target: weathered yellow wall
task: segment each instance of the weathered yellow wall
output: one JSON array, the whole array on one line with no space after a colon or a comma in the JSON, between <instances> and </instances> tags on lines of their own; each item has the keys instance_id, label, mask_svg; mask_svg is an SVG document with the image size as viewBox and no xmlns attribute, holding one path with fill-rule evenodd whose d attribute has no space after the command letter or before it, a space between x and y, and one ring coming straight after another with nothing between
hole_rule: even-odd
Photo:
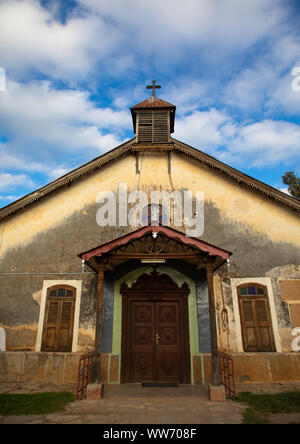
<instances>
[{"instance_id":1,"label":"weathered yellow wall","mask_svg":"<svg viewBox=\"0 0 300 444\"><path fill-rule=\"evenodd\" d=\"M249 189L222 175L217 171L204 166L177 153L172 153L172 168L171 177L168 173L166 154L146 155L140 157L140 163L141 175L136 174L135 168L135 156L129 155L104 167L93 175L89 176L56 194L40 201L39 203L20 212L5 222L5 227L1 223L2 239L1 255L11 247L29 242L35 235L61 223L76 211L85 211L84 208L96 202L97 193L102 190L116 190L119 182L127 183L129 192L138 187L142 190L148 191L155 188L172 191L172 186L178 190L184 188L194 192L204 190L206 203L211 202L220 212L224 218L234 223L239 222L245 225L245 232L248 225L256 232L268 236L273 242L289 242L300 247L299 222L299 215L285 207L269 199L265 196Z\"/></svg>"},{"instance_id":2,"label":"weathered yellow wall","mask_svg":"<svg viewBox=\"0 0 300 444\"><path fill-rule=\"evenodd\" d=\"M103 167L96 172L24 209L8 219L0 225L0 263L6 253L12 249L21 247L26 250L39 234L46 238L51 229L57 229L75 214L82 214L82 223L96 203L96 197L100 191L108 190L117 191L118 183L127 183L129 192L138 188L149 193L153 189L170 191L177 190L204 191L206 207L214 207L218 212L220 219L219 224L227 224L229 232L238 231L233 251L233 261L237 254L244 254L241 239L248 240L250 232L262 237L263 241L268 240L271 244L286 244L283 248L288 251L290 245L300 248L299 221L299 214L282 205L218 172L178 153L171 153L171 174L168 173L168 161L166 153L148 154L140 155L139 162L140 174L136 174L136 160L134 155L130 154ZM27 321L18 321L16 326L4 319L2 324L8 331L8 341L11 350L26 348L34 349L34 338L36 334L36 324L27 325ZM79 330L78 350L93 346L94 332L86 327ZM78 251L78 245L75 238L70 240L73 244L72 258L77 258L79 252L97 245L101 233L94 218L95 228L95 241L92 235L93 245L89 245ZM281 337L283 351L290 351L290 341L291 329L279 324L279 333ZM229 312L232 330L231 339L234 346L236 339L233 311ZM222 304L218 279L215 280L217 305L221 310ZM48 271L48 263L39 253L39 244L37 250L37 260L43 263L43 271ZM255 264L255 241L253 240L248 260ZM212 236L207 239L205 230L203 240L224 247ZM116 237L115 233L105 229L106 242L110 240L109 236ZM227 338L220 332L220 341L225 347ZM272 246L264 255L272 260ZM214 226L215 220L211 219L204 224ZM11 317L15 316L15 306L11 307ZM247 267L243 267L244 276L248 277ZM258 267L257 276L265 276ZM18 250L12 250L12 256L16 257ZM265 270L270 270L269 276L273 276L271 266ZM222 226L218 238L222 238ZM23 271L27 271L25 260ZM84 246L86 239L81 239ZM282 276L279 270L277 277ZM70 236L70 228L66 235ZM5 268L11 266L10 261ZM120 236L121 228L117 230ZM55 271L65 271L61 268ZM293 272L289 277L295 277ZM21 339L18 343L16 336ZM227 248L231 249L231 242ZM61 262L65 263L65 256ZM216 226L217 231L221 226ZM70 242L68 237L66 243ZM41 282L44 277L40 277Z\"/></svg>"}]
</instances>

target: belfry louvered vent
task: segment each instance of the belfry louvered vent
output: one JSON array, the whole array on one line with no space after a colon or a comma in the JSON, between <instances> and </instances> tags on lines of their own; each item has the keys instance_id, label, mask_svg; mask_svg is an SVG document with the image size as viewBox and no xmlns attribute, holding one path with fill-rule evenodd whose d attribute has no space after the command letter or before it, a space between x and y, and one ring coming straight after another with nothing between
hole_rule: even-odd
<instances>
[{"instance_id":1,"label":"belfry louvered vent","mask_svg":"<svg viewBox=\"0 0 300 444\"><path fill-rule=\"evenodd\" d=\"M138 118L138 142L165 143L169 141L169 112L163 112L151 111L149 112L143 112L139 113Z\"/></svg>"}]
</instances>

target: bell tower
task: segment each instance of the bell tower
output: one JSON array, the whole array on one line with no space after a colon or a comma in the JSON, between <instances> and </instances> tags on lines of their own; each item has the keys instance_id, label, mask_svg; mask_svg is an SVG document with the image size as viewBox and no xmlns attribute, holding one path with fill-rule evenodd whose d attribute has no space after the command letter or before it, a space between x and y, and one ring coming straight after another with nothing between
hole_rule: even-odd
<instances>
[{"instance_id":1,"label":"bell tower","mask_svg":"<svg viewBox=\"0 0 300 444\"><path fill-rule=\"evenodd\" d=\"M155 96L155 90L161 88L161 85L156 85L153 79L152 85L148 85L146 89L152 89L152 97L132 107L131 110L133 121L133 126L137 144L163 144L170 143L170 137L174 130L175 111L177 107Z\"/></svg>"}]
</instances>

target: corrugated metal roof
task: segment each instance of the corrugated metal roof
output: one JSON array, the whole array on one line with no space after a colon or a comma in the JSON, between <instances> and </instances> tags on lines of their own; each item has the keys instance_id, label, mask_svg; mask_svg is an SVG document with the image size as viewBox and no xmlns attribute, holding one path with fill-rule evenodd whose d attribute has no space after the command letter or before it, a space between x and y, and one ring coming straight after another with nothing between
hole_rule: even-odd
<instances>
[{"instance_id":1,"label":"corrugated metal roof","mask_svg":"<svg viewBox=\"0 0 300 444\"><path fill-rule=\"evenodd\" d=\"M155 96L153 96L148 99L137 104L130 108L133 120L133 123L134 133L136 133L136 112L140 111L141 110L161 110L165 109L170 110L170 132L173 133L174 131L174 124L175 118L176 106L159 98Z\"/></svg>"},{"instance_id":2,"label":"corrugated metal roof","mask_svg":"<svg viewBox=\"0 0 300 444\"><path fill-rule=\"evenodd\" d=\"M148 99L137 104L132 107L131 106L131 110L136 109L142 109L147 108L145 109L160 108L176 108L174 105L159 98L155 96L154 98L153 96Z\"/></svg>"}]
</instances>

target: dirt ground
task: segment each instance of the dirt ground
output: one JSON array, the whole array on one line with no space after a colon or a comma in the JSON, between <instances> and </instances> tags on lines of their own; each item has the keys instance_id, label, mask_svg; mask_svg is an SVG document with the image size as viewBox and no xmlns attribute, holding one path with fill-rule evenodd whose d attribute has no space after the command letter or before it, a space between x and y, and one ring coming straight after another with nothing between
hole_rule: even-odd
<instances>
[{"instance_id":1,"label":"dirt ground","mask_svg":"<svg viewBox=\"0 0 300 444\"><path fill-rule=\"evenodd\" d=\"M158 388L144 388L139 384L124 384L120 385L106 385L104 391L104 399L96 401L86 400L76 401L68 405L64 412L54 414L19 416L0 416L0 424L41 424L45 423L76 424L85 424L89 423L96 424L239 424L242 420L242 412L244 407L232 401L221 403L212 402L208 400L207 388L200 386L182 385L178 387ZM31 393L35 392L34 387L21 388L13 390L9 393L21 393L31 389Z\"/></svg>"}]
</instances>

